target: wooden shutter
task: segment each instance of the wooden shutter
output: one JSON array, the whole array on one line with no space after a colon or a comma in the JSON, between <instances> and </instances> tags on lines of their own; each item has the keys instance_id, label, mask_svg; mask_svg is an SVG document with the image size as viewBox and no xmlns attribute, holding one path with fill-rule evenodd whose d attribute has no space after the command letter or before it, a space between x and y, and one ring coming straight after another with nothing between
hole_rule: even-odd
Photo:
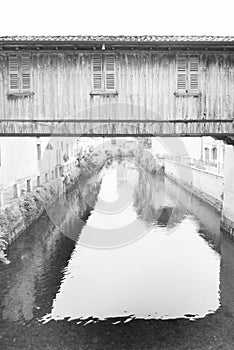
<instances>
[{"instance_id":1,"label":"wooden shutter","mask_svg":"<svg viewBox=\"0 0 234 350\"><path fill-rule=\"evenodd\" d=\"M104 56L105 68L105 90L114 90L115 88L115 56L111 54L112 55L106 55Z\"/></svg>"},{"instance_id":2,"label":"wooden shutter","mask_svg":"<svg viewBox=\"0 0 234 350\"><path fill-rule=\"evenodd\" d=\"M21 87L22 91L29 91L31 88L31 60L29 55L22 55L21 58Z\"/></svg>"},{"instance_id":3,"label":"wooden shutter","mask_svg":"<svg viewBox=\"0 0 234 350\"><path fill-rule=\"evenodd\" d=\"M19 90L19 69L18 56L16 55L10 55L9 58L9 90L11 91L18 92Z\"/></svg>"},{"instance_id":4,"label":"wooden shutter","mask_svg":"<svg viewBox=\"0 0 234 350\"><path fill-rule=\"evenodd\" d=\"M186 56L178 56L177 61L177 90L181 90L185 91L186 89Z\"/></svg>"},{"instance_id":5,"label":"wooden shutter","mask_svg":"<svg viewBox=\"0 0 234 350\"><path fill-rule=\"evenodd\" d=\"M198 86L199 70L199 65L198 56L190 56L189 61L189 89L192 90L198 90Z\"/></svg>"},{"instance_id":6,"label":"wooden shutter","mask_svg":"<svg viewBox=\"0 0 234 350\"><path fill-rule=\"evenodd\" d=\"M102 88L102 56L100 55L95 55L97 56L93 56L92 69L93 86L93 90L101 90Z\"/></svg>"}]
</instances>

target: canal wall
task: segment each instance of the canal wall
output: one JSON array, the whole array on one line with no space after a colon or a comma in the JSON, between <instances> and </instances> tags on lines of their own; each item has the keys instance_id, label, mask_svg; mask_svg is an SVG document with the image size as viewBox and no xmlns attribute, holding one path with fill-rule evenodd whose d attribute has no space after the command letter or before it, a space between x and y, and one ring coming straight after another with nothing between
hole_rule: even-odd
<instances>
[{"instance_id":1,"label":"canal wall","mask_svg":"<svg viewBox=\"0 0 234 350\"><path fill-rule=\"evenodd\" d=\"M56 192L52 184L48 184L42 186L34 191L30 193L23 194L20 198L18 198L12 203L4 209L0 211L0 260L4 263L9 263L5 254L5 250L16 238L33 224L42 214L44 210L45 206L51 203L55 200L56 196Z\"/></svg>"},{"instance_id":2,"label":"canal wall","mask_svg":"<svg viewBox=\"0 0 234 350\"><path fill-rule=\"evenodd\" d=\"M165 159L164 168L165 166L165 175L173 180L191 192L198 197L205 201L211 205L220 213L222 209L222 203L224 187L224 177L221 175L215 174L205 170L196 168L189 165L178 162L171 160Z\"/></svg>"},{"instance_id":3,"label":"canal wall","mask_svg":"<svg viewBox=\"0 0 234 350\"><path fill-rule=\"evenodd\" d=\"M6 207L0 210L0 261L6 264L9 263L5 253L6 248L16 239L36 222L44 212L45 208L50 206L63 195L64 192L69 193L75 188L80 180L84 179L84 177L88 178L95 173L99 172L103 165L103 160L94 164L90 161L75 169L63 179L62 177L55 179L49 183L39 186L31 192L21 193L23 194Z\"/></svg>"},{"instance_id":4,"label":"canal wall","mask_svg":"<svg viewBox=\"0 0 234 350\"><path fill-rule=\"evenodd\" d=\"M224 195L222 215L222 228L229 234L232 239L234 239L234 183L233 179L234 169L234 146L230 145L225 145L225 155L224 176L225 180L224 187Z\"/></svg>"}]
</instances>

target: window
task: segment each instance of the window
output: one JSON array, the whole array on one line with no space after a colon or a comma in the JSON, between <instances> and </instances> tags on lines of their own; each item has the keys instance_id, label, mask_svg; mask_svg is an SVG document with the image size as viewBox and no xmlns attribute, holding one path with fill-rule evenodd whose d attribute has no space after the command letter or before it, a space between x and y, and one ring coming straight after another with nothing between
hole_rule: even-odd
<instances>
[{"instance_id":1,"label":"window","mask_svg":"<svg viewBox=\"0 0 234 350\"><path fill-rule=\"evenodd\" d=\"M92 86L93 92L114 92L116 88L116 83L115 62L115 56L112 54L101 54L93 56L92 61Z\"/></svg>"},{"instance_id":2,"label":"window","mask_svg":"<svg viewBox=\"0 0 234 350\"><path fill-rule=\"evenodd\" d=\"M40 161L41 159L41 144L37 144L37 160Z\"/></svg>"},{"instance_id":3,"label":"window","mask_svg":"<svg viewBox=\"0 0 234 350\"><path fill-rule=\"evenodd\" d=\"M212 158L213 160L217 160L217 149L215 146L212 150Z\"/></svg>"},{"instance_id":4,"label":"window","mask_svg":"<svg viewBox=\"0 0 234 350\"><path fill-rule=\"evenodd\" d=\"M205 148L205 160L208 161L209 159L209 148Z\"/></svg>"},{"instance_id":5,"label":"window","mask_svg":"<svg viewBox=\"0 0 234 350\"><path fill-rule=\"evenodd\" d=\"M27 182L27 192L31 192L32 188L31 190L31 179L28 179Z\"/></svg>"},{"instance_id":6,"label":"window","mask_svg":"<svg viewBox=\"0 0 234 350\"><path fill-rule=\"evenodd\" d=\"M64 166L60 166L59 169L59 173L60 177L63 176L64 172Z\"/></svg>"},{"instance_id":7,"label":"window","mask_svg":"<svg viewBox=\"0 0 234 350\"><path fill-rule=\"evenodd\" d=\"M198 91L199 87L199 57L197 56L193 56L179 55L177 59L177 91L182 92L189 92Z\"/></svg>"},{"instance_id":8,"label":"window","mask_svg":"<svg viewBox=\"0 0 234 350\"><path fill-rule=\"evenodd\" d=\"M12 93L18 93L29 92L31 89L31 60L30 55L26 54L19 55L15 54L9 56L8 67L9 71L9 91Z\"/></svg>"},{"instance_id":9,"label":"window","mask_svg":"<svg viewBox=\"0 0 234 350\"><path fill-rule=\"evenodd\" d=\"M39 187L41 183L40 178L40 176L37 176L37 186Z\"/></svg>"}]
</instances>

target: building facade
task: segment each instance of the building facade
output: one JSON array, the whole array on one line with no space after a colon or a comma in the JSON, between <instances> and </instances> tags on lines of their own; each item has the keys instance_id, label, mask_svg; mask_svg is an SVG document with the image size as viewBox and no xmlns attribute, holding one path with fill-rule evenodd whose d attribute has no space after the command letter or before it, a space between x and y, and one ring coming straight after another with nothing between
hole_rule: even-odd
<instances>
[{"instance_id":1,"label":"building facade","mask_svg":"<svg viewBox=\"0 0 234 350\"><path fill-rule=\"evenodd\" d=\"M221 173L223 173L224 168L225 152L225 146L224 142L220 140L216 140L210 137L203 137L202 140L202 150L201 154L202 156L202 160L207 170L216 172Z\"/></svg>"},{"instance_id":2,"label":"building facade","mask_svg":"<svg viewBox=\"0 0 234 350\"><path fill-rule=\"evenodd\" d=\"M50 135L55 133L85 135L149 135L209 135L214 134L229 135L232 130L232 124L230 120L234 114L234 97L232 92L234 84L234 38L218 37L159 37L155 36L137 37L76 37L0 37L0 114L2 121L0 125L0 133L16 134ZM223 120L222 130L217 120ZM58 121L63 121L65 125L58 126Z\"/></svg>"},{"instance_id":3,"label":"building facade","mask_svg":"<svg viewBox=\"0 0 234 350\"><path fill-rule=\"evenodd\" d=\"M76 160L76 154L77 146L75 140L71 140L70 138L61 138L57 139L51 138L38 138L2 137L0 140L0 188L1 206L7 205L14 199L25 193L30 192L37 187L55 181L63 175L67 174L74 168Z\"/></svg>"}]
</instances>

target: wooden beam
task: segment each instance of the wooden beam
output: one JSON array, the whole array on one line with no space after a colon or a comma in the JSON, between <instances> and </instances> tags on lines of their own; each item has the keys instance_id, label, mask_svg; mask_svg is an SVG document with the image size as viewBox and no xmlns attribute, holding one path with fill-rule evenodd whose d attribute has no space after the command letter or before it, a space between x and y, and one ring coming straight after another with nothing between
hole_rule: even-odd
<instances>
[{"instance_id":1,"label":"wooden beam","mask_svg":"<svg viewBox=\"0 0 234 350\"><path fill-rule=\"evenodd\" d=\"M44 120L22 121L10 120L6 121L0 120L0 136L51 136L55 135L72 136L152 136L203 136L234 137L234 126L233 121L202 121L177 121L164 121L124 120L113 121L107 120L88 120L76 121L72 120L66 121L52 121Z\"/></svg>"}]
</instances>

